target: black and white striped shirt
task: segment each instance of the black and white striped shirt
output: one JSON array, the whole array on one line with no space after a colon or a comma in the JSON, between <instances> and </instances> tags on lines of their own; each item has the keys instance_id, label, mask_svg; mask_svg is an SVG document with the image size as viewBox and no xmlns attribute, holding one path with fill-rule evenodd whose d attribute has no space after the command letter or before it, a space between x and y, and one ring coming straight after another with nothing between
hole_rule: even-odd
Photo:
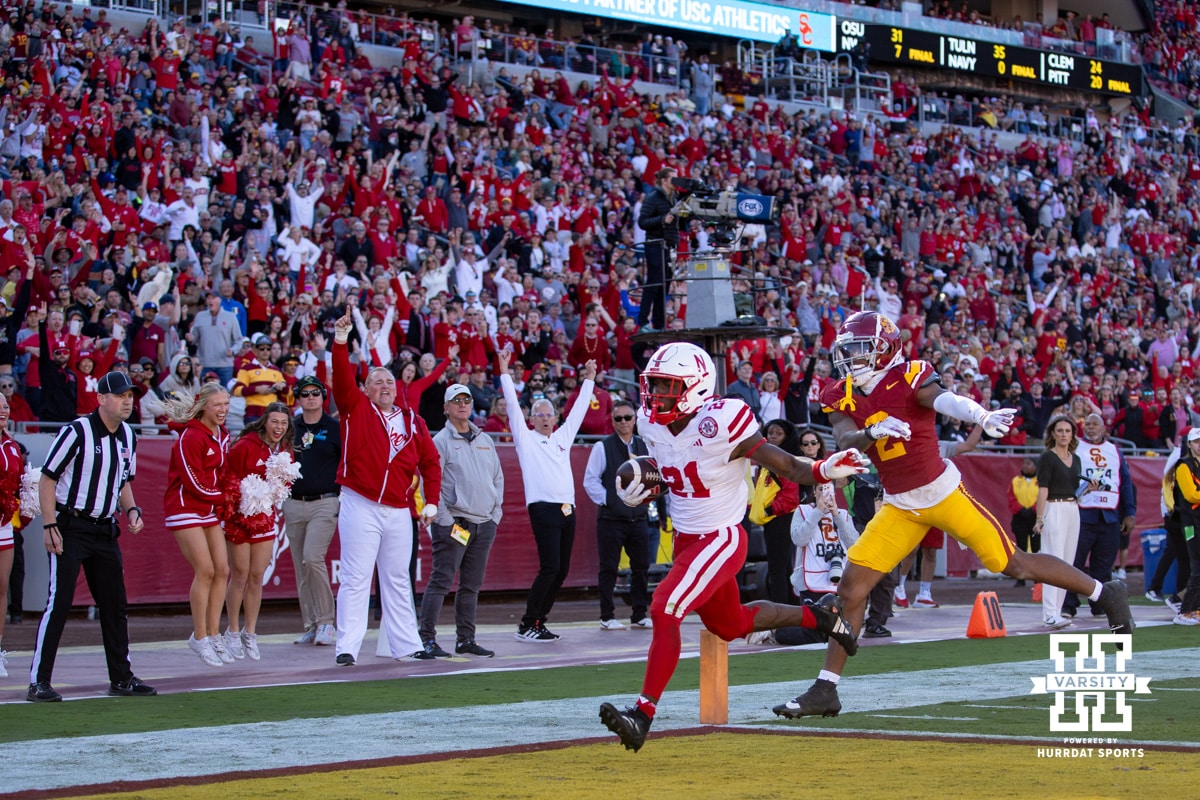
<instances>
[{"instance_id":1,"label":"black and white striped shirt","mask_svg":"<svg viewBox=\"0 0 1200 800\"><path fill-rule=\"evenodd\" d=\"M110 432L96 411L78 419L61 429L48 454L42 473L56 482L55 500L58 505L66 506L94 518L111 518L117 513L120 493L125 483L133 479L136 468L136 437L131 426L123 422L115 432Z\"/></svg>"}]
</instances>

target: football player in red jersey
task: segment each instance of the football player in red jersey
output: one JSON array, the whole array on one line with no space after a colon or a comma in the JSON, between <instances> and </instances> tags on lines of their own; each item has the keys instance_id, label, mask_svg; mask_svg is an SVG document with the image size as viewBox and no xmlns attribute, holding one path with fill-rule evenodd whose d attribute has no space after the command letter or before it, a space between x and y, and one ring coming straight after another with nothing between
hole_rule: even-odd
<instances>
[{"instance_id":1,"label":"football player in red jersey","mask_svg":"<svg viewBox=\"0 0 1200 800\"><path fill-rule=\"evenodd\" d=\"M680 622L690 612L696 610L707 629L728 642L756 631L794 625L817 630L842 643L839 652L853 653L858 646L832 594L811 606L782 605L763 601L741 605L737 577L745 562L748 542L741 524L748 502L745 459L751 459L779 476L803 485L824 483L864 471L866 457L851 448L820 461L793 456L766 442L744 400L716 398L716 368L709 354L694 344L669 343L655 351L641 377L644 406L638 413L639 431L669 490L667 502L675 530L673 565L665 579L656 588L650 610L653 633L642 692L633 706L622 711L608 702L601 705L600 718L628 749L641 749L660 698L676 668L681 653ZM627 505L635 506L647 501L651 489L636 481L624 486L617 479L617 494Z\"/></svg>"},{"instance_id":2,"label":"football player in red jersey","mask_svg":"<svg viewBox=\"0 0 1200 800\"><path fill-rule=\"evenodd\" d=\"M837 594L856 633L861 626L868 594L878 581L916 547L930 527L937 526L974 551L987 569L1019 579L1032 579L1088 596L1103 608L1114 633L1130 633L1133 629L1125 585L1118 580L1102 584L1054 556L1022 552L998 520L968 492L955 465L941 457L935 426L937 413L980 425L988 435L999 438L1009 432L1015 412L1011 409L989 411L972 400L945 390L933 366L925 362L904 360L899 330L887 317L874 310L851 315L841 326L833 347L833 361L845 381L828 385L820 395L839 447L863 449L877 469L885 492L883 505L851 548ZM793 718L812 715L836 716L842 707L836 689L848 653L831 641L820 677L805 693L773 709L777 715Z\"/></svg>"}]
</instances>

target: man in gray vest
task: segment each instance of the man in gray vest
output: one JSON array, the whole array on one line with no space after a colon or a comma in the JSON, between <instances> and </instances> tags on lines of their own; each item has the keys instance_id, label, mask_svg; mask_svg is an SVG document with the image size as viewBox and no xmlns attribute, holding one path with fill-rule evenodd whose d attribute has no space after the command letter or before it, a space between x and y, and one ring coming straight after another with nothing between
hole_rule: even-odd
<instances>
[{"instance_id":1,"label":"man in gray vest","mask_svg":"<svg viewBox=\"0 0 1200 800\"><path fill-rule=\"evenodd\" d=\"M616 494L616 473L619 466L631 458L649 454L643 439L634 434L635 409L629 401L617 401L612 411L612 419L615 432L593 445L582 482L584 490L598 507L597 534L599 558L598 582L601 607L601 629L616 630L626 627L615 616L613 595L622 548L628 554L631 574L630 585L633 627L649 629L652 624L647 612L649 601L647 584L649 563L648 530L648 504L630 508Z\"/></svg>"},{"instance_id":2,"label":"man in gray vest","mask_svg":"<svg viewBox=\"0 0 1200 800\"><path fill-rule=\"evenodd\" d=\"M1128 465L1117 447L1106 435L1106 426L1099 414L1088 414L1083 425L1084 436L1076 452L1082 461L1083 488L1088 489L1079 497L1080 531L1074 562L1075 567L1102 582L1109 581L1119 548L1121 536L1132 531L1136 515L1136 493ZM1067 593L1062 613L1074 617L1080 604L1077 594ZM1092 600L1092 616L1101 616L1105 612Z\"/></svg>"}]
</instances>

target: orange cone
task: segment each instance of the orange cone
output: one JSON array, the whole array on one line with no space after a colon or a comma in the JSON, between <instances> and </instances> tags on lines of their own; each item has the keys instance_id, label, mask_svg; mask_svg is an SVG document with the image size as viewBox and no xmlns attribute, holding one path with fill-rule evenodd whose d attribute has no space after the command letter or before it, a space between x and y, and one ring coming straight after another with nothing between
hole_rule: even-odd
<instances>
[{"instance_id":1,"label":"orange cone","mask_svg":"<svg viewBox=\"0 0 1200 800\"><path fill-rule=\"evenodd\" d=\"M1007 633L997 596L995 592L980 592L977 596L966 632L967 638L996 638L1005 637Z\"/></svg>"},{"instance_id":2,"label":"orange cone","mask_svg":"<svg viewBox=\"0 0 1200 800\"><path fill-rule=\"evenodd\" d=\"M1043 596L1043 584L1039 582L1033 585L1032 590L1032 601L1036 603L1042 602Z\"/></svg>"}]
</instances>

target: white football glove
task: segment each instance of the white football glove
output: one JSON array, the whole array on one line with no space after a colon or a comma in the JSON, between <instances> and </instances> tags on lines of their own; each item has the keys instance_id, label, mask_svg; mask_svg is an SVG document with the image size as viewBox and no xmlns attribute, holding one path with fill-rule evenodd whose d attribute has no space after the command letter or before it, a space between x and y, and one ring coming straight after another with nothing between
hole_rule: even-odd
<instances>
[{"instance_id":1,"label":"white football glove","mask_svg":"<svg viewBox=\"0 0 1200 800\"><path fill-rule=\"evenodd\" d=\"M877 440L888 438L895 438L907 441L911 438L911 429L909 424L895 417L890 416L866 428L865 432L870 438Z\"/></svg>"},{"instance_id":2,"label":"white football glove","mask_svg":"<svg viewBox=\"0 0 1200 800\"><path fill-rule=\"evenodd\" d=\"M1013 424L1016 410L1012 409L1001 409L985 413L979 421L988 437L1001 438L1009 432Z\"/></svg>"},{"instance_id":3,"label":"white football glove","mask_svg":"<svg viewBox=\"0 0 1200 800\"><path fill-rule=\"evenodd\" d=\"M427 523L433 520L436 516L438 510L436 504L430 503L426 503L420 512L420 516L423 522Z\"/></svg>"},{"instance_id":4,"label":"white football glove","mask_svg":"<svg viewBox=\"0 0 1200 800\"><path fill-rule=\"evenodd\" d=\"M639 482L631 481L629 485L623 487L618 477L615 482L615 487L618 497L627 505L631 507L636 507L644 503L649 497L651 493L650 488L644 485Z\"/></svg>"},{"instance_id":5,"label":"white football glove","mask_svg":"<svg viewBox=\"0 0 1200 800\"><path fill-rule=\"evenodd\" d=\"M814 465L814 474L820 482L826 483L839 478L844 478L867 472L870 463L868 457L856 449L852 448L838 452Z\"/></svg>"}]
</instances>

